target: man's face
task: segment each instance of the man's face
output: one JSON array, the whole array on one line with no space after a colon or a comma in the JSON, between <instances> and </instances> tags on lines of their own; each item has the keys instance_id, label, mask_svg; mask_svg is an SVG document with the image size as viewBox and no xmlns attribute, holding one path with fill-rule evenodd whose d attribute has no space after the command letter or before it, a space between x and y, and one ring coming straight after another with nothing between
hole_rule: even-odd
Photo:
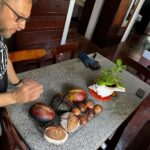
<instances>
[{"instance_id":1,"label":"man's face","mask_svg":"<svg viewBox=\"0 0 150 150\"><path fill-rule=\"evenodd\" d=\"M30 16L32 5L31 0L9 0L5 2L2 1L4 0L0 0L0 35L4 36L6 38L10 38L16 31L20 31L24 29L25 27L26 21L29 16Z\"/></svg>"}]
</instances>

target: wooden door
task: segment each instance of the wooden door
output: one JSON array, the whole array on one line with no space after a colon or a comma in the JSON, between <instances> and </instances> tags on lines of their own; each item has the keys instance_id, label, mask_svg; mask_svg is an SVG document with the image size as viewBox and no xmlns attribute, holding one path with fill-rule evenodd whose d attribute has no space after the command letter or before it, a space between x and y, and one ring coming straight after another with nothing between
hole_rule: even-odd
<instances>
[{"instance_id":1,"label":"wooden door","mask_svg":"<svg viewBox=\"0 0 150 150\"><path fill-rule=\"evenodd\" d=\"M124 28L122 28L122 24L123 22L129 7L132 1L133 0L105 0L101 13L99 17L98 22L95 29L92 39L92 43L93 42L101 47L105 47L119 43L124 33L127 26Z\"/></svg>"},{"instance_id":2,"label":"wooden door","mask_svg":"<svg viewBox=\"0 0 150 150\"><path fill-rule=\"evenodd\" d=\"M79 25L78 30L80 34L84 35L85 33L90 19L92 11L93 11L94 5L96 0L86 0L84 6L80 21L79 20Z\"/></svg>"}]
</instances>

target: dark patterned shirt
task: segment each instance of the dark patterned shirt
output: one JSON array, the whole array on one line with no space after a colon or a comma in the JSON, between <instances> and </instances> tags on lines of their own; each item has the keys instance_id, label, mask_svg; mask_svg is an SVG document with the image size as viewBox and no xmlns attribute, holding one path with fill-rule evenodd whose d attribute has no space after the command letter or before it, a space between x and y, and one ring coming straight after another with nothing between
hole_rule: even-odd
<instances>
[{"instance_id":1,"label":"dark patterned shirt","mask_svg":"<svg viewBox=\"0 0 150 150\"><path fill-rule=\"evenodd\" d=\"M0 92L2 92L6 91L7 87L7 68L8 54L8 49L5 43L4 44L4 40L2 36L0 38Z\"/></svg>"}]
</instances>

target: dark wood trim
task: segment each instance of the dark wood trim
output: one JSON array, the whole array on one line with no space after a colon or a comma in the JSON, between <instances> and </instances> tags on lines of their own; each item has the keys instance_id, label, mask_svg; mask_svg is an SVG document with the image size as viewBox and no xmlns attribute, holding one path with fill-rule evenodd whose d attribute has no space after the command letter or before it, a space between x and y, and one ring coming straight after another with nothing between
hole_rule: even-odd
<instances>
[{"instance_id":1,"label":"dark wood trim","mask_svg":"<svg viewBox=\"0 0 150 150\"><path fill-rule=\"evenodd\" d=\"M127 150L142 150L140 149L145 150L149 150L150 146L150 120L146 122L138 134L128 147Z\"/></svg>"},{"instance_id":2,"label":"dark wood trim","mask_svg":"<svg viewBox=\"0 0 150 150\"><path fill-rule=\"evenodd\" d=\"M142 14L142 19L137 25L137 31L140 33L144 33L144 31L145 31L147 26L150 21L150 1L149 0L145 0L145 1L140 11L141 16Z\"/></svg>"},{"instance_id":3,"label":"dark wood trim","mask_svg":"<svg viewBox=\"0 0 150 150\"><path fill-rule=\"evenodd\" d=\"M88 23L90 19L91 15L95 2L95 0L86 0L84 6L84 7L81 18L79 22L78 32L83 35L85 34L88 24Z\"/></svg>"},{"instance_id":4,"label":"dark wood trim","mask_svg":"<svg viewBox=\"0 0 150 150\"><path fill-rule=\"evenodd\" d=\"M112 24L113 20L115 16L121 1L122 0L105 0L102 10L97 23L95 30L92 37L92 42L93 42L98 45L100 45L106 40L107 36L107 35Z\"/></svg>"}]
</instances>

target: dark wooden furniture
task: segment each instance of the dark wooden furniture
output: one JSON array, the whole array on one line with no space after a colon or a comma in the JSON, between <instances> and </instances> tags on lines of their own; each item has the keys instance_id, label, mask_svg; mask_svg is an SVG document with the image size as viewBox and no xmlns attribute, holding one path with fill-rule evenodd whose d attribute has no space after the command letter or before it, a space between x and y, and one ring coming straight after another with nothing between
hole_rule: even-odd
<instances>
[{"instance_id":1,"label":"dark wooden furniture","mask_svg":"<svg viewBox=\"0 0 150 150\"><path fill-rule=\"evenodd\" d=\"M95 30L92 37L92 42L101 47L105 47L111 45L113 45L119 43L126 29L128 24L126 26L122 26L123 22L129 7L131 3L131 0L105 0L103 7L98 20ZM135 5L135 9L136 7L138 5ZM130 22L130 19L129 20Z\"/></svg>"},{"instance_id":2,"label":"dark wooden furniture","mask_svg":"<svg viewBox=\"0 0 150 150\"><path fill-rule=\"evenodd\" d=\"M149 107L150 109L150 94L143 102L137 110L128 124L125 129L116 147L116 150L126 150L124 149L131 150L148 150L150 147L150 112Z\"/></svg>"},{"instance_id":3,"label":"dark wooden furniture","mask_svg":"<svg viewBox=\"0 0 150 150\"><path fill-rule=\"evenodd\" d=\"M149 124L150 118L149 114L150 100L150 95L148 95L143 101L141 105L125 120L115 132L112 138L107 140L106 142L107 146L106 150L127 150L149 150L144 147L146 147L150 146L149 138L150 134L150 130L148 130L150 127L150 122ZM100 147L99 150L102 150ZM139 136L140 134L140 138Z\"/></svg>"},{"instance_id":4,"label":"dark wooden furniture","mask_svg":"<svg viewBox=\"0 0 150 150\"><path fill-rule=\"evenodd\" d=\"M78 30L80 34L84 35L86 31L88 25L91 15L92 12L94 7L95 1L96 0L86 0L84 6L82 14L80 19L79 22Z\"/></svg>"},{"instance_id":5,"label":"dark wooden furniture","mask_svg":"<svg viewBox=\"0 0 150 150\"><path fill-rule=\"evenodd\" d=\"M31 50L23 50L11 52L9 52L9 57L12 62L14 66L14 68L17 73L29 70L35 68L39 68L41 66L44 56L46 56L46 50L42 49L33 49Z\"/></svg>"},{"instance_id":6,"label":"dark wooden furniture","mask_svg":"<svg viewBox=\"0 0 150 150\"><path fill-rule=\"evenodd\" d=\"M56 63L67 60L68 59L72 59L74 57L75 49L76 51L79 46L79 43L77 42L73 42L75 43L68 43L63 45L57 46L59 47L52 48L51 53L53 57L53 63Z\"/></svg>"},{"instance_id":7,"label":"dark wooden furniture","mask_svg":"<svg viewBox=\"0 0 150 150\"><path fill-rule=\"evenodd\" d=\"M13 150L17 149L22 150L30 150L30 148L27 143L26 143L22 137L18 132L12 123L10 119L7 111L6 108L2 107L0 109L0 126L2 130L2 135L0 137L0 149L3 150Z\"/></svg>"},{"instance_id":8,"label":"dark wooden furniture","mask_svg":"<svg viewBox=\"0 0 150 150\"><path fill-rule=\"evenodd\" d=\"M150 80L150 70L142 65L136 61L128 57L122 57L123 63L127 65L127 70L132 73L133 73L133 70L130 69L133 68L136 72L135 71L136 74L135 75L139 77L141 79L146 82L149 78Z\"/></svg>"},{"instance_id":9,"label":"dark wooden furniture","mask_svg":"<svg viewBox=\"0 0 150 150\"><path fill-rule=\"evenodd\" d=\"M62 36L63 31L67 13L69 5L70 0L36 0L33 6L31 14L31 18L29 22L26 25L26 26L25 30L16 33L13 38L13 45L11 44L10 50L11 48L13 52L15 50L28 49L43 48L47 50L49 50L53 47L54 47L61 44L60 43Z\"/></svg>"},{"instance_id":10,"label":"dark wooden furniture","mask_svg":"<svg viewBox=\"0 0 150 150\"><path fill-rule=\"evenodd\" d=\"M35 0L33 6L31 14L31 18L30 20L26 25L26 29L20 32L16 32L10 40L8 41L9 51L19 51L25 49L41 49L41 48L46 50L46 54L45 58L42 59L42 65L45 65L50 64L51 59L52 59L50 51L52 47L56 47L56 46L60 45L61 40L65 23L66 17L68 10L70 0ZM23 68L27 68L29 69L25 69L26 70L33 69L35 66L35 61L31 60L29 60L27 64L27 62L16 63L13 65L17 66L14 68L21 68L21 70L24 71L24 69L22 70L22 66Z\"/></svg>"},{"instance_id":11,"label":"dark wooden furniture","mask_svg":"<svg viewBox=\"0 0 150 150\"><path fill-rule=\"evenodd\" d=\"M149 23L150 19L150 14L149 16L150 12L150 1L149 0L145 0L145 1L139 13L141 16L142 14L142 18L141 21L136 24L136 30L141 33L144 33Z\"/></svg>"},{"instance_id":12,"label":"dark wooden furniture","mask_svg":"<svg viewBox=\"0 0 150 150\"><path fill-rule=\"evenodd\" d=\"M22 50L14 52L10 52L9 55L9 57L12 62L16 62L21 61L33 59L39 59L45 56L46 55L46 51L43 49L33 49L31 50Z\"/></svg>"}]
</instances>

